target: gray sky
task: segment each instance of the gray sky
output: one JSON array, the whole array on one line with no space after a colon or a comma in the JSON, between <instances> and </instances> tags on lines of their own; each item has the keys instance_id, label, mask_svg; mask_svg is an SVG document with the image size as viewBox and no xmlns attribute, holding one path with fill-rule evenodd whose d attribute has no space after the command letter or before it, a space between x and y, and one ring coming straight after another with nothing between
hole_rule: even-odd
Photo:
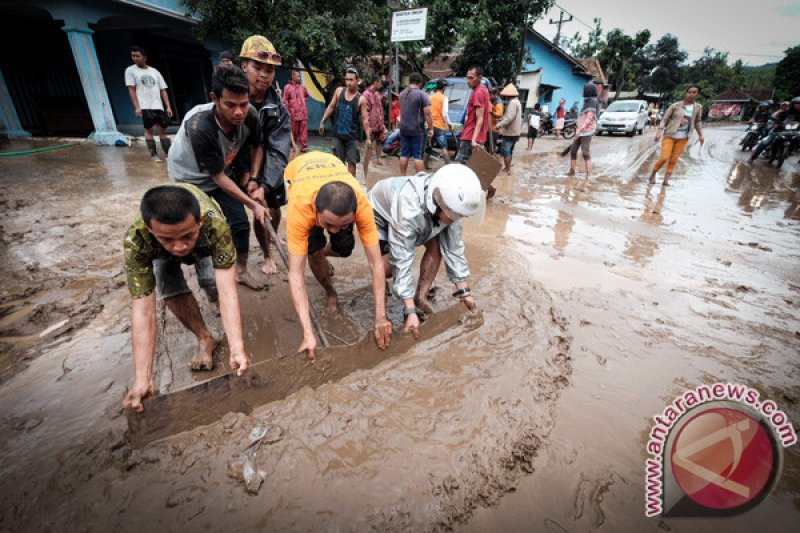
<instances>
[{"instance_id":1,"label":"gray sky","mask_svg":"<svg viewBox=\"0 0 800 533\"><path fill-rule=\"evenodd\" d=\"M780 60L784 55L784 50L800 43L800 3L786 0L757 0L753 2L738 0L557 0L557 4L573 15L574 19L562 26L562 34L571 37L577 32L581 32L585 38L589 30L586 25L593 27L593 18L601 17L604 34L617 26L630 35L646 28L652 32L651 42L655 42L667 32L676 36L682 49L688 52L690 61L698 58L706 46L729 52L730 62L740 59L746 64L759 65ZM550 19L558 20L560 10L555 7L533 25L536 30L551 39L555 36L557 26L548 24Z\"/></svg>"}]
</instances>

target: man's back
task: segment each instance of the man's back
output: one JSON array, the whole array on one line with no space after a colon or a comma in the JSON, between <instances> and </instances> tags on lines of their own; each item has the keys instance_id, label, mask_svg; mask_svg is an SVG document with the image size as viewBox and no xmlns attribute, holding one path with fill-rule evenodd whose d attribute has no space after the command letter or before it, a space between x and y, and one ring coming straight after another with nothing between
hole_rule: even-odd
<instances>
[{"instance_id":1,"label":"man's back","mask_svg":"<svg viewBox=\"0 0 800 533\"><path fill-rule=\"evenodd\" d=\"M400 95L400 110L401 114L400 121L400 126L401 134L408 136L414 136L419 135L423 132L424 116L424 108L430 106L430 100L427 95L417 87L407 87Z\"/></svg>"},{"instance_id":2,"label":"man's back","mask_svg":"<svg viewBox=\"0 0 800 533\"><path fill-rule=\"evenodd\" d=\"M432 118L434 127L443 130L447 128L447 120L444 114L444 105L447 97L445 96L443 92L436 92L430 97Z\"/></svg>"}]
</instances>

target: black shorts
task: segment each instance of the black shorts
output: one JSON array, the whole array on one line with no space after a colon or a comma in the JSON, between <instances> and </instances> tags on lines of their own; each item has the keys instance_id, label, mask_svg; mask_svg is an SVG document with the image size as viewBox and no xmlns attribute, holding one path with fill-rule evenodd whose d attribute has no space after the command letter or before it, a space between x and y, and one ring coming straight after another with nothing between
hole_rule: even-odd
<instances>
[{"instance_id":1,"label":"black shorts","mask_svg":"<svg viewBox=\"0 0 800 533\"><path fill-rule=\"evenodd\" d=\"M157 124L165 128L169 125L169 118L164 110L142 110L142 120L145 129L151 129L156 124Z\"/></svg>"},{"instance_id":2,"label":"black shorts","mask_svg":"<svg viewBox=\"0 0 800 533\"><path fill-rule=\"evenodd\" d=\"M538 132L537 128L535 128L531 126L529 126L529 130L528 131L527 136L529 139L533 139L537 138L537 134Z\"/></svg>"},{"instance_id":3,"label":"black shorts","mask_svg":"<svg viewBox=\"0 0 800 533\"><path fill-rule=\"evenodd\" d=\"M358 141L354 139L348 140L343 140L338 138L334 138L334 143L333 152L336 157L346 164L357 164L360 160L360 153Z\"/></svg>"},{"instance_id":4,"label":"black shorts","mask_svg":"<svg viewBox=\"0 0 800 533\"><path fill-rule=\"evenodd\" d=\"M329 234L331 249L336 254L341 257L349 257L354 249L354 243L353 224L348 225L337 233ZM325 248L327 241L324 228L315 225L309 232L308 243L308 256Z\"/></svg>"},{"instance_id":5,"label":"black shorts","mask_svg":"<svg viewBox=\"0 0 800 533\"><path fill-rule=\"evenodd\" d=\"M264 186L265 192L265 199L268 207L270 208L277 209L287 204L287 197L286 192L285 183L282 179L279 184L274 188L270 189L266 186Z\"/></svg>"}]
</instances>

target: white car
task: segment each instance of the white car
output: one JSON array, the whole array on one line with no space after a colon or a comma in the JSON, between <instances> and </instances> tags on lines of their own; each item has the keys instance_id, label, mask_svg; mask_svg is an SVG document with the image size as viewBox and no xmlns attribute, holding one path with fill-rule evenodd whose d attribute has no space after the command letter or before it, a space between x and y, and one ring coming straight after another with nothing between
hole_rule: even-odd
<instances>
[{"instance_id":1,"label":"white car","mask_svg":"<svg viewBox=\"0 0 800 533\"><path fill-rule=\"evenodd\" d=\"M596 134L599 135L606 133L611 134L617 132L632 136L636 133L641 135L648 121L647 102L643 100L621 100L611 103L600 115L597 124Z\"/></svg>"}]
</instances>

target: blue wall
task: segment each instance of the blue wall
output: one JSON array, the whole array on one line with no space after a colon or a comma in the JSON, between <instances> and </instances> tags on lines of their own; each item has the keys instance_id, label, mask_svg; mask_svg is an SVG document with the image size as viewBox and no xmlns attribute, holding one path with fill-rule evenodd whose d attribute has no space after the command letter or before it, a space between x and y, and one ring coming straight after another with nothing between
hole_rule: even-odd
<instances>
[{"instance_id":1,"label":"blue wall","mask_svg":"<svg viewBox=\"0 0 800 533\"><path fill-rule=\"evenodd\" d=\"M533 71L541 68L541 83L561 87L554 90L552 100L546 103L542 98L543 93L540 89L540 98L538 102L542 105L547 105L551 113L555 111L560 98L565 98L565 106L568 111L576 101L581 104L583 100L583 86L592 79L589 74L579 75L573 74L573 64L551 49L552 44L544 42L528 31L525 40L525 46L528 53L533 58L534 62L526 62L523 67L523 72Z\"/></svg>"}]
</instances>

